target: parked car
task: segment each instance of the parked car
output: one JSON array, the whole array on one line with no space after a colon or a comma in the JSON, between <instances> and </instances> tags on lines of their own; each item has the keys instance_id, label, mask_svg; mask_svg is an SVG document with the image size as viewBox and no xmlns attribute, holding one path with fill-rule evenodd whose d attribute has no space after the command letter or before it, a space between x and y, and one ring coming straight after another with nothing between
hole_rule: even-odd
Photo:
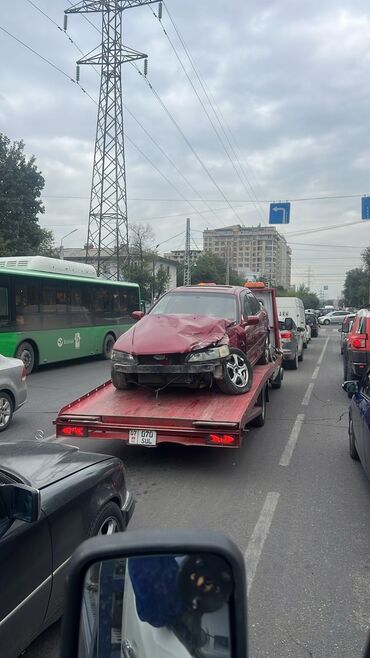
<instances>
[{"instance_id":1,"label":"parked car","mask_svg":"<svg viewBox=\"0 0 370 658\"><path fill-rule=\"evenodd\" d=\"M303 345L305 349L307 348L309 343L311 340L311 329L310 325L306 323L305 326L305 330L303 334L304 344L305 345Z\"/></svg>"},{"instance_id":2,"label":"parked car","mask_svg":"<svg viewBox=\"0 0 370 658\"><path fill-rule=\"evenodd\" d=\"M309 325L311 330L311 338L318 337L319 325L318 320L316 314L312 312L306 311L305 313L305 317L306 325Z\"/></svg>"},{"instance_id":3,"label":"parked car","mask_svg":"<svg viewBox=\"0 0 370 658\"><path fill-rule=\"evenodd\" d=\"M355 378L360 379L370 364L370 310L362 309L357 313L343 346L343 367L344 381Z\"/></svg>"},{"instance_id":4,"label":"parked car","mask_svg":"<svg viewBox=\"0 0 370 658\"><path fill-rule=\"evenodd\" d=\"M348 311L339 310L337 311L331 311L328 313L324 315L320 316L318 320L320 324L325 325L337 324L341 324L348 313Z\"/></svg>"},{"instance_id":5,"label":"parked car","mask_svg":"<svg viewBox=\"0 0 370 658\"><path fill-rule=\"evenodd\" d=\"M134 385L154 386L160 388L164 386L186 386L194 388L210 387L215 380L220 390L228 394L243 394L251 388L253 375L252 366L258 363L267 363L270 357L268 314L251 291L244 287L208 284L200 286L179 287L163 295L146 316L135 311L133 316L140 320L116 341L112 355L111 381L117 389L126 389Z\"/></svg>"},{"instance_id":6,"label":"parked car","mask_svg":"<svg viewBox=\"0 0 370 658\"><path fill-rule=\"evenodd\" d=\"M355 313L350 313L352 314L347 314L347 315L344 319L341 326L338 330L340 334L340 352L343 356L346 343L346 339L349 332L353 324L353 321L356 315Z\"/></svg>"},{"instance_id":7,"label":"parked car","mask_svg":"<svg viewBox=\"0 0 370 658\"><path fill-rule=\"evenodd\" d=\"M23 363L20 359L4 357L0 353L0 432L6 430L11 422L14 412L20 408L26 400L27 395L26 378L26 370Z\"/></svg>"},{"instance_id":8,"label":"parked car","mask_svg":"<svg viewBox=\"0 0 370 658\"><path fill-rule=\"evenodd\" d=\"M7 658L16 658L30 644L33 639L63 614L64 584L68 561L75 548L86 538L100 534L109 534L124 530L133 512L134 504L132 495L127 491L123 466L120 459L106 455L85 453L72 446L28 440L30 441L0 443L0 637L1 655Z\"/></svg>"},{"instance_id":9,"label":"parked car","mask_svg":"<svg viewBox=\"0 0 370 658\"><path fill-rule=\"evenodd\" d=\"M352 459L356 460L360 460L367 476L370 480L370 368L368 368L361 381L355 380L346 381L343 386L347 393L352 398L349 409L349 423L348 427L349 441L349 452Z\"/></svg>"},{"instance_id":10,"label":"parked car","mask_svg":"<svg viewBox=\"0 0 370 658\"><path fill-rule=\"evenodd\" d=\"M298 362L303 360L303 354L304 344L303 333L299 331L295 323L292 318L285 318L283 319L279 318L279 327L281 342L283 357L283 366L296 370L298 367Z\"/></svg>"}]
</instances>

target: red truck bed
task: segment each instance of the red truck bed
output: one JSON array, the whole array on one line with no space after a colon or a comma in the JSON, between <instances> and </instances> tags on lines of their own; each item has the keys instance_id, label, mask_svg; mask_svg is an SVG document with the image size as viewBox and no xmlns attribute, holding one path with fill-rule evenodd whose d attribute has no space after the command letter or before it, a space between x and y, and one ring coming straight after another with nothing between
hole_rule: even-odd
<instances>
[{"instance_id":1,"label":"red truck bed","mask_svg":"<svg viewBox=\"0 0 370 658\"><path fill-rule=\"evenodd\" d=\"M261 414L262 395L266 393L268 382L276 373L281 371L281 358L277 358L273 363L255 367L253 383L251 391L243 395L223 395L216 387L205 390L169 389L163 390L157 397L154 390L137 388L129 391L119 391L114 388L110 380L61 409L55 422L57 437L87 437L93 439L119 439L131 444L146 445L152 447L164 442L191 445L240 447L246 425Z\"/></svg>"}]
</instances>

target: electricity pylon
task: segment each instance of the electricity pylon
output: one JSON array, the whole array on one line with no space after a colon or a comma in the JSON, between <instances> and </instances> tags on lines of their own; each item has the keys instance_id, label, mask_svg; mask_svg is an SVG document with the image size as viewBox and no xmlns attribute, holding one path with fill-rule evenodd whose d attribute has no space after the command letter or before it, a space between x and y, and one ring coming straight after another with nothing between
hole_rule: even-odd
<instances>
[{"instance_id":1,"label":"electricity pylon","mask_svg":"<svg viewBox=\"0 0 370 658\"><path fill-rule=\"evenodd\" d=\"M87 64L101 67L101 76L90 205L88 231L86 246L86 261L97 260L97 275L119 280L129 269L129 245L123 115L121 68L123 63L143 59L147 60L147 55L122 45L123 10L155 3L159 0L82 0L75 5L65 10L65 14L84 13L100 13L102 17L102 35L101 44L94 50L77 61L77 67Z\"/></svg>"},{"instance_id":2,"label":"electricity pylon","mask_svg":"<svg viewBox=\"0 0 370 658\"><path fill-rule=\"evenodd\" d=\"M186 218L186 234L185 243L184 266L184 281L183 279L184 286L191 286L191 270L190 247L190 218Z\"/></svg>"}]
</instances>

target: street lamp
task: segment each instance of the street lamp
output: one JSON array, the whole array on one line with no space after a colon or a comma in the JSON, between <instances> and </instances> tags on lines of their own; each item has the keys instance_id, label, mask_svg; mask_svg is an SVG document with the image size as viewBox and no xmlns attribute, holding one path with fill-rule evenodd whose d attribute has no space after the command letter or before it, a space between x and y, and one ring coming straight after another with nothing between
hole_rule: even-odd
<instances>
[{"instance_id":1,"label":"street lamp","mask_svg":"<svg viewBox=\"0 0 370 658\"><path fill-rule=\"evenodd\" d=\"M78 230L76 227L75 229L74 229L62 237L60 243L59 253L59 257L62 261L64 257L63 250L63 241L64 239Z\"/></svg>"}]
</instances>

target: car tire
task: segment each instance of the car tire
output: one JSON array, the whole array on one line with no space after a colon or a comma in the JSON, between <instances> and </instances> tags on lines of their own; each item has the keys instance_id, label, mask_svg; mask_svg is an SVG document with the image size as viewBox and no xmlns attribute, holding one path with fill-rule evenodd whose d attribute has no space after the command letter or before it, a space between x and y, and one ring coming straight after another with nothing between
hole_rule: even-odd
<instances>
[{"instance_id":1,"label":"car tire","mask_svg":"<svg viewBox=\"0 0 370 658\"><path fill-rule=\"evenodd\" d=\"M8 427L11 422L13 416L14 408L14 404L11 398L8 393L0 391L0 432L5 431Z\"/></svg>"},{"instance_id":2,"label":"car tire","mask_svg":"<svg viewBox=\"0 0 370 658\"><path fill-rule=\"evenodd\" d=\"M325 325L329 325L330 323L331 322L327 319L323 321L324 326Z\"/></svg>"},{"instance_id":3,"label":"car tire","mask_svg":"<svg viewBox=\"0 0 370 658\"><path fill-rule=\"evenodd\" d=\"M350 456L353 460L357 461L359 460L359 456L355 445L355 437L353 429L353 422L351 417L350 416L348 429L349 441L349 452Z\"/></svg>"},{"instance_id":4,"label":"car tire","mask_svg":"<svg viewBox=\"0 0 370 658\"><path fill-rule=\"evenodd\" d=\"M279 368L279 372L277 376L274 380L271 380L271 388L276 389L280 389L282 385L283 376L283 372L282 368Z\"/></svg>"},{"instance_id":5,"label":"car tire","mask_svg":"<svg viewBox=\"0 0 370 658\"><path fill-rule=\"evenodd\" d=\"M133 385L132 383L128 381L127 377L124 373L118 372L113 369L112 368L111 375L111 380L114 386L117 390L129 390Z\"/></svg>"},{"instance_id":6,"label":"car tire","mask_svg":"<svg viewBox=\"0 0 370 658\"><path fill-rule=\"evenodd\" d=\"M36 363L34 347L30 343L25 341L20 344L17 349L16 353L16 357L22 360L25 368L27 376L30 375L35 368Z\"/></svg>"},{"instance_id":7,"label":"car tire","mask_svg":"<svg viewBox=\"0 0 370 658\"><path fill-rule=\"evenodd\" d=\"M343 362L343 382L348 381L349 377L348 366L348 360L344 355Z\"/></svg>"},{"instance_id":8,"label":"car tire","mask_svg":"<svg viewBox=\"0 0 370 658\"><path fill-rule=\"evenodd\" d=\"M302 351L300 355L298 357L298 361L301 362L302 362L304 357L304 351L303 353L304 344L302 350Z\"/></svg>"},{"instance_id":9,"label":"car tire","mask_svg":"<svg viewBox=\"0 0 370 658\"><path fill-rule=\"evenodd\" d=\"M250 425L256 427L262 427L265 425L266 415L266 406L267 402L266 395L266 390L264 386L258 398L257 403L261 408L261 413L255 418L251 421Z\"/></svg>"},{"instance_id":10,"label":"car tire","mask_svg":"<svg viewBox=\"0 0 370 658\"><path fill-rule=\"evenodd\" d=\"M289 368L293 370L297 370L298 368L298 360L299 362L298 352L297 352L294 358L290 360L287 361L287 364Z\"/></svg>"},{"instance_id":11,"label":"car tire","mask_svg":"<svg viewBox=\"0 0 370 658\"><path fill-rule=\"evenodd\" d=\"M107 334L104 339L103 344L103 349L102 351L103 359L108 360L110 360L114 344L115 344L115 339L113 335L114 334Z\"/></svg>"},{"instance_id":12,"label":"car tire","mask_svg":"<svg viewBox=\"0 0 370 658\"><path fill-rule=\"evenodd\" d=\"M236 348L231 348L229 357L227 357L223 366L223 375L222 379L217 379L216 381L219 388L223 393L230 395L236 395L243 394L249 391L252 385L253 379L253 371L250 363L244 352Z\"/></svg>"},{"instance_id":13,"label":"car tire","mask_svg":"<svg viewBox=\"0 0 370 658\"><path fill-rule=\"evenodd\" d=\"M100 535L111 535L125 530L125 526L121 511L118 505L114 502L110 501L103 506L92 521L89 530L89 537Z\"/></svg>"}]
</instances>

